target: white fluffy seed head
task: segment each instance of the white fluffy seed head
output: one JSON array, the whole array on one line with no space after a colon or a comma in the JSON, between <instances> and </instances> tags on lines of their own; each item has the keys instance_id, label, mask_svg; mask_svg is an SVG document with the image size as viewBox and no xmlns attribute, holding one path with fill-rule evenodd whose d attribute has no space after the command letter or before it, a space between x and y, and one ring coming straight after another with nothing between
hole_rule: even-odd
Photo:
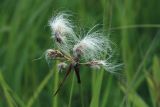
<instances>
[{"instance_id":1,"label":"white fluffy seed head","mask_svg":"<svg viewBox=\"0 0 160 107\"><path fill-rule=\"evenodd\" d=\"M55 59L53 58L55 57L51 56L51 53L55 51L56 50L51 49L47 49L45 53L45 57L46 61L50 67L51 60Z\"/></svg>"},{"instance_id":2,"label":"white fluffy seed head","mask_svg":"<svg viewBox=\"0 0 160 107\"><path fill-rule=\"evenodd\" d=\"M97 68L98 69L102 68L109 72L114 73L115 73L115 71L119 69L122 65L123 64L114 64L106 60L94 60L90 62L89 65L93 68Z\"/></svg>"},{"instance_id":3,"label":"white fluffy seed head","mask_svg":"<svg viewBox=\"0 0 160 107\"><path fill-rule=\"evenodd\" d=\"M64 58L64 55L60 52L56 50L52 49L47 49L45 53L45 57L46 61L51 60L58 58Z\"/></svg>"},{"instance_id":4,"label":"white fluffy seed head","mask_svg":"<svg viewBox=\"0 0 160 107\"><path fill-rule=\"evenodd\" d=\"M53 52L55 51L52 49L47 49L45 53L45 57L46 61L48 61L54 59L51 55L52 51Z\"/></svg>"},{"instance_id":5,"label":"white fluffy seed head","mask_svg":"<svg viewBox=\"0 0 160 107\"><path fill-rule=\"evenodd\" d=\"M73 52L75 56L79 55L83 57L84 57L84 59L88 60L99 59L103 56L101 55L106 55L110 53L112 50L110 43L110 40L101 33L97 32L93 32L93 33L88 34L75 45L74 44Z\"/></svg>"},{"instance_id":6,"label":"white fluffy seed head","mask_svg":"<svg viewBox=\"0 0 160 107\"><path fill-rule=\"evenodd\" d=\"M52 18L51 19L49 22L49 24L53 33L56 34L54 33L59 33L60 35L60 36L64 37L68 35L66 34L69 34L74 35L73 26L70 22L69 18L68 20L69 15L62 13L58 13L58 15Z\"/></svg>"},{"instance_id":7,"label":"white fluffy seed head","mask_svg":"<svg viewBox=\"0 0 160 107\"><path fill-rule=\"evenodd\" d=\"M70 53L69 52L73 46L74 42L78 39L77 38L73 30L74 27L68 18L69 18L69 15L64 13L58 13L57 16L56 16L52 18L51 19L49 22L50 28L51 26L52 34L52 38L57 41L55 42L59 45L57 46L66 53Z\"/></svg>"},{"instance_id":8,"label":"white fluffy seed head","mask_svg":"<svg viewBox=\"0 0 160 107\"><path fill-rule=\"evenodd\" d=\"M103 68L107 71L109 72L113 72L114 70L114 65L112 63L105 60L99 60L98 62L100 66L101 64L102 68Z\"/></svg>"}]
</instances>

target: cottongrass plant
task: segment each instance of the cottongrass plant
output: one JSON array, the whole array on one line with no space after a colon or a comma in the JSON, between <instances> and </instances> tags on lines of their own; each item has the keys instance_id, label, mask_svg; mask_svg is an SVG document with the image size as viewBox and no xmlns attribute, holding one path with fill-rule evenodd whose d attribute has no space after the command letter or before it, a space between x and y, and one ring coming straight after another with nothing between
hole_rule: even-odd
<instances>
[{"instance_id":1,"label":"cottongrass plant","mask_svg":"<svg viewBox=\"0 0 160 107\"><path fill-rule=\"evenodd\" d=\"M57 45L57 49L50 49L46 50L45 57L47 62L49 63L54 60L59 60L60 63L57 66L59 71L66 70L66 73L55 94L56 95L62 86L64 82L70 73L73 68L77 78L77 82L80 84L81 83L80 74L80 67L83 66L87 66L93 68L99 69L103 68L105 70L109 72L114 72L117 65L112 64L109 60L111 58L106 59L102 59L106 56L110 57L112 52L111 42L102 32L98 31L90 31L83 37L77 36L73 29L75 28L69 19L70 15L63 13L58 13L57 16L53 17L49 22L49 24L51 28L52 34L52 38L56 45Z\"/></svg>"}]
</instances>

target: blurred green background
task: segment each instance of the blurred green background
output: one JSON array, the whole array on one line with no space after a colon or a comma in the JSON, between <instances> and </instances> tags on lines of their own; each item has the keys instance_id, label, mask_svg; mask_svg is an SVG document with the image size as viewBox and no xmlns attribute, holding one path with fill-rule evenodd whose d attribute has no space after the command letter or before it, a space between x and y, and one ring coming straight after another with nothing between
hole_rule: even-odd
<instances>
[{"instance_id":1,"label":"blurred green background","mask_svg":"<svg viewBox=\"0 0 160 107\"><path fill-rule=\"evenodd\" d=\"M0 0L0 107L90 107L160 107L160 31L159 33L160 25L160 0L67 0ZM51 39L51 32L47 22L53 15L60 11L68 11L73 15L72 19L74 24L80 26L75 29L81 29L81 31L85 31L97 24L103 25L103 28L106 34L110 33L111 40L116 44L115 54L115 59L119 62L123 63L124 67L119 71L120 75L113 75L104 71L92 71L87 68L81 68L81 74L82 84L78 86L74 73L71 74L60 91L57 96L53 96L53 94L57 88L58 84L62 80L64 73L57 73L56 61L51 69L49 68L44 58L33 62L33 59L40 57L46 49L53 48L53 43Z\"/></svg>"}]
</instances>

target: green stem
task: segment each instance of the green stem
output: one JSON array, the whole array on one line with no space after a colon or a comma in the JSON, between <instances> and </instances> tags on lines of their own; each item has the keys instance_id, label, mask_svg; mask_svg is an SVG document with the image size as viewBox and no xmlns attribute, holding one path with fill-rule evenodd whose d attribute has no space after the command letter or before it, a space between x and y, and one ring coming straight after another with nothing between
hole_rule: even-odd
<instances>
[{"instance_id":1,"label":"green stem","mask_svg":"<svg viewBox=\"0 0 160 107\"><path fill-rule=\"evenodd\" d=\"M74 85L75 75L73 74L72 82L70 95L69 100L69 102L68 107L71 107L71 104L73 92Z\"/></svg>"},{"instance_id":2,"label":"green stem","mask_svg":"<svg viewBox=\"0 0 160 107\"><path fill-rule=\"evenodd\" d=\"M84 103L83 98L84 98L82 89L82 85L81 84L77 84L79 85L80 94L81 100L81 106L84 107Z\"/></svg>"}]
</instances>

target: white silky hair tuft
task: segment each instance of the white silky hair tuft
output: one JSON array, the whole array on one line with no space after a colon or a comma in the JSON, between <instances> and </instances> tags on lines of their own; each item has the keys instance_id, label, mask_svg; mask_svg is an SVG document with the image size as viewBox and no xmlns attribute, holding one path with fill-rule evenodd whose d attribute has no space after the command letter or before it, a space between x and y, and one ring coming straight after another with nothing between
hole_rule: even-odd
<instances>
[{"instance_id":1,"label":"white silky hair tuft","mask_svg":"<svg viewBox=\"0 0 160 107\"><path fill-rule=\"evenodd\" d=\"M61 34L61 36L67 36L64 34L71 34L73 37L74 33L73 28L74 28L69 19L68 20L69 15L64 13L58 13L57 16L51 18L51 21L50 19L49 24L53 33L57 32Z\"/></svg>"},{"instance_id":2,"label":"white silky hair tuft","mask_svg":"<svg viewBox=\"0 0 160 107\"><path fill-rule=\"evenodd\" d=\"M74 44L73 52L75 56L80 55L82 56L80 57L84 57L85 60L99 59L102 58L102 54L103 56L106 55L110 55L110 54L112 51L111 45L110 42L111 42L107 37L103 35L104 34L97 31L96 32L90 33L86 35L83 39L79 40L79 41L75 46Z\"/></svg>"},{"instance_id":3,"label":"white silky hair tuft","mask_svg":"<svg viewBox=\"0 0 160 107\"><path fill-rule=\"evenodd\" d=\"M45 58L49 66L50 66L51 60L54 60L52 59L54 58L49 55L55 50L51 49L47 49L45 52Z\"/></svg>"},{"instance_id":4,"label":"white silky hair tuft","mask_svg":"<svg viewBox=\"0 0 160 107\"><path fill-rule=\"evenodd\" d=\"M69 53L71 49L72 47L73 49L73 45L77 39L76 35L73 30L74 27L69 19L69 16L71 16L65 13L58 13L57 16L51 18L51 21L50 19L49 24L51 28L52 33L52 37L55 41L56 37L55 37L57 33L59 37L59 38L61 41L61 43L56 42L58 46L59 50L60 49L67 54L69 54Z\"/></svg>"},{"instance_id":5,"label":"white silky hair tuft","mask_svg":"<svg viewBox=\"0 0 160 107\"><path fill-rule=\"evenodd\" d=\"M50 55L50 53L51 53L55 50L51 49L47 49L45 53L45 58L47 61L53 59Z\"/></svg>"},{"instance_id":6,"label":"white silky hair tuft","mask_svg":"<svg viewBox=\"0 0 160 107\"><path fill-rule=\"evenodd\" d=\"M117 73L114 71L116 71L120 68L122 68L120 67L124 64L116 64L112 63L107 60L95 60L91 61L91 67L94 68L100 69L101 67L105 70L111 73Z\"/></svg>"},{"instance_id":7,"label":"white silky hair tuft","mask_svg":"<svg viewBox=\"0 0 160 107\"><path fill-rule=\"evenodd\" d=\"M99 64L107 71L112 73L116 71L115 68L116 70L117 65L115 65L112 63L106 60L99 60Z\"/></svg>"}]
</instances>

